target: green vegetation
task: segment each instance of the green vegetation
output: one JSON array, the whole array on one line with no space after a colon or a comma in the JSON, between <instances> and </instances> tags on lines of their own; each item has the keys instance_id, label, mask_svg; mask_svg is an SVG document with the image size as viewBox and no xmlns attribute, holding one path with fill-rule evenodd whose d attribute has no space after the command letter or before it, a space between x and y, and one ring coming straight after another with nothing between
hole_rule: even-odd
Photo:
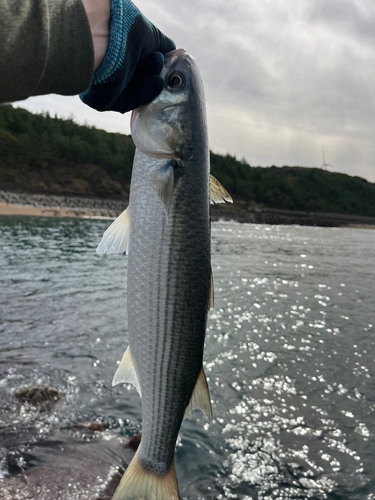
<instances>
[{"instance_id":1,"label":"green vegetation","mask_svg":"<svg viewBox=\"0 0 375 500\"><path fill-rule=\"evenodd\" d=\"M223 184L232 195L236 196L254 206L293 210L303 210L317 212L328 212L358 215L375 216L375 184L369 182L362 178L349 176L345 174L329 172L318 168L288 167L251 167L245 162L241 162L228 155L224 157L211 153L211 171Z\"/></svg>"},{"instance_id":2,"label":"green vegetation","mask_svg":"<svg viewBox=\"0 0 375 500\"><path fill-rule=\"evenodd\" d=\"M64 120L44 114L38 115L4 104L0 109L0 189L8 189L42 193L71 194L116 198L127 197L128 193L134 152L134 146L129 136L110 133L92 127L76 125L72 120ZM279 168L274 166L269 168L253 167L229 155L223 156L211 153L211 171L239 203L259 207L327 212L375 216L375 185L361 178L321 170L317 168L285 167Z\"/></svg>"},{"instance_id":3,"label":"green vegetation","mask_svg":"<svg viewBox=\"0 0 375 500\"><path fill-rule=\"evenodd\" d=\"M0 188L20 190L43 193L75 194L105 197L122 197L128 193L134 150L134 146L130 137L119 134L108 133L93 127L79 126L72 121L52 117L47 114L38 115L19 108L14 108L10 105L2 105L0 109Z\"/></svg>"}]
</instances>

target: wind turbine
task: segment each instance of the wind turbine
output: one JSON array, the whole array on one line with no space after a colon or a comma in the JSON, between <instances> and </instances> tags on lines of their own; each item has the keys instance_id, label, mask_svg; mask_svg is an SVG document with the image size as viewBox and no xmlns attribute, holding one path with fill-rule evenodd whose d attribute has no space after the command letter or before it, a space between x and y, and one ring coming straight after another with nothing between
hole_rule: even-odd
<instances>
[{"instance_id":1,"label":"wind turbine","mask_svg":"<svg viewBox=\"0 0 375 500\"><path fill-rule=\"evenodd\" d=\"M323 170L327 170L328 168L334 166L328 163L326 163L325 158L325 153L323 145L322 147L322 154L323 162L321 166L321 167Z\"/></svg>"}]
</instances>

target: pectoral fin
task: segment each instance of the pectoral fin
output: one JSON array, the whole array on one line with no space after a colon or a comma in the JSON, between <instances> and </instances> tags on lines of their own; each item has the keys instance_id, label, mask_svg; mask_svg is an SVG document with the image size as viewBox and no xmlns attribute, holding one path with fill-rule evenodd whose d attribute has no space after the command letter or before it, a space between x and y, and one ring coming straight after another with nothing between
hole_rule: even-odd
<instances>
[{"instance_id":1,"label":"pectoral fin","mask_svg":"<svg viewBox=\"0 0 375 500\"><path fill-rule=\"evenodd\" d=\"M185 419L193 409L198 408L202 409L207 415L212 420L212 409L210 399L209 391L204 371L202 367L197 378L195 386L190 400L185 410L184 417Z\"/></svg>"},{"instance_id":2,"label":"pectoral fin","mask_svg":"<svg viewBox=\"0 0 375 500\"><path fill-rule=\"evenodd\" d=\"M130 383L134 385L141 397L141 389L139 381L131 354L130 348L129 346L126 350L114 376L112 383L112 387L120 383Z\"/></svg>"},{"instance_id":3,"label":"pectoral fin","mask_svg":"<svg viewBox=\"0 0 375 500\"><path fill-rule=\"evenodd\" d=\"M214 176L210 175L210 203L213 204L224 203L226 202L233 203L233 200L231 196Z\"/></svg>"},{"instance_id":4,"label":"pectoral fin","mask_svg":"<svg viewBox=\"0 0 375 500\"><path fill-rule=\"evenodd\" d=\"M162 202L165 208L167 219L168 219L171 202L175 185L175 171L176 161L172 160L166 163L161 169L157 171L154 178L158 188L158 193L160 201Z\"/></svg>"},{"instance_id":5,"label":"pectoral fin","mask_svg":"<svg viewBox=\"0 0 375 500\"><path fill-rule=\"evenodd\" d=\"M128 252L129 247L130 227L130 223L129 206L124 212L120 214L104 233L102 238L96 250L97 254L114 253L119 253Z\"/></svg>"}]
</instances>

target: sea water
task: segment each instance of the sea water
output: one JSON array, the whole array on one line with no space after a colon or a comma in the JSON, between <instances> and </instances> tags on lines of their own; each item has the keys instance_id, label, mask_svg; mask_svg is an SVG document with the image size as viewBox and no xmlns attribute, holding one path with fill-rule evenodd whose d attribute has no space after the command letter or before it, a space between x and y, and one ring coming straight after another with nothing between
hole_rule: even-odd
<instances>
[{"instance_id":1,"label":"sea water","mask_svg":"<svg viewBox=\"0 0 375 500\"><path fill-rule=\"evenodd\" d=\"M375 231L360 229L275 226L218 222L212 225L212 263L215 287L215 308L209 314L204 361L211 397L214 417L211 422L197 409L182 424L176 450L176 465L181 495L185 499L334 499L367 500L375 498L375 448L374 444L375 384L374 348L375 300ZM109 221L41 218L1 217L0 225L0 474L6 479L54 461L53 453L42 455L41 439L60 435L56 450L65 449L60 431L86 421L97 421L106 425L111 435L129 437L141 432L141 401L136 391L128 385L111 386L113 375L127 345L126 281L127 259L124 255L97 256L95 249ZM15 399L17 389L34 384L49 385L64 393L64 404L49 412L31 411ZM66 492L60 497L92 500L92 493L76 488L74 495ZM120 457L114 453L106 457L115 467ZM98 449L87 445L87 454L96 454Z\"/></svg>"}]
</instances>

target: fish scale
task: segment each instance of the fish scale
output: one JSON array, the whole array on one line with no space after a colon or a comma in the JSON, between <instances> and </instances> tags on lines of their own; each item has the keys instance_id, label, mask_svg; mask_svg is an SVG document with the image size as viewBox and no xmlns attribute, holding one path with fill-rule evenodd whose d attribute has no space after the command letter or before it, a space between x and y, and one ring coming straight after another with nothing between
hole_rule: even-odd
<instances>
[{"instance_id":1,"label":"fish scale","mask_svg":"<svg viewBox=\"0 0 375 500\"><path fill-rule=\"evenodd\" d=\"M114 495L114 500L179 500L179 495L174 460L175 445L182 420L193 408L201 408L211 417L211 406L207 384L202 365L207 313L208 308L213 306L213 284L211 275L209 201L218 203L232 199L216 179L209 176L209 156L203 86L196 63L193 58L181 49L166 55L161 77L165 80L165 88L153 102L134 111L131 122L132 136L136 146L130 190L129 206L106 231L97 249L98 253L129 251L127 294L129 345L115 374L113 383L130 382L136 387L142 398L142 437L140 446L124 475Z\"/></svg>"},{"instance_id":2,"label":"fish scale","mask_svg":"<svg viewBox=\"0 0 375 500\"><path fill-rule=\"evenodd\" d=\"M175 443L184 413L202 363L210 269L210 256L208 199L206 195L206 217L200 217L201 228L197 227L196 217L192 218L190 213L194 204L194 196L199 194L195 187L189 190L189 183L194 186L196 173L191 165L185 169L173 196L168 222L166 218L165 209L159 199L157 185L144 181L149 175L149 159L137 151L134 164L130 204L131 229L128 271L128 305L130 345L142 389L142 414L143 430L140 454L140 460L151 468L153 463L164 463L167 471L173 457ZM141 208L147 203L146 215ZM157 159L156 163L166 163ZM142 276L149 276L147 281ZM208 171L206 183L208 187Z\"/></svg>"}]
</instances>

